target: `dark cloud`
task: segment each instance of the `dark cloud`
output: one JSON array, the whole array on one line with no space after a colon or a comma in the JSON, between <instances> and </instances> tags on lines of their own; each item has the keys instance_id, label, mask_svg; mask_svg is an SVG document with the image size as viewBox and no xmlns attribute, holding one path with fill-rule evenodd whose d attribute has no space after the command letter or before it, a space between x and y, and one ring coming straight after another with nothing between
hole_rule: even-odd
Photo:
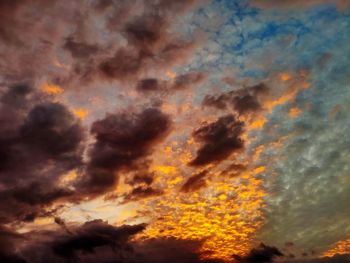
<instances>
[{"instance_id":1,"label":"dark cloud","mask_svg":"<svg viewBox=\"0 0 350 263\"><path fill-rule=\"evenodd\" d=\"M58 185L58 179L65 173L81 165L82 145L84 134L81 124L64 105L54 102L43 102L42 96L27 85L16 85L10 87L2 95L0 101L0 121L2 128L0 132L0 184L5 187L0 189L0 209L0 222L32 221L35 217L46 213L45 208L57 200L72 195L72 190L64 188Z\"/></svg>"},{"instance_id":2,"label":"dark cloud","mask_svg":"<svg viewBox=\"0 0 350 263\"><path fill-rule=\"evenodd\" d=\"M269 89L266 85L262 84L257 84L257 85L244 88L239 90L231 91L226 93L220 94L216 96L210 95L205 96L203 103L204 106L214 107L223 110L228 107L234 110L240 115L252 113L262 110L262 99L269 93Z\"/></svg>"},{"instance_id":3,"label":"dark cloud","mask_svg":"<svg viewBox=\"0 0 350 263\"><path fill-rule=\"evenodd\" d=\"M74 230L74 234L68 234L60 236L52 242L51 246L54 253L59 256L71 260L77 257L77 253L80 251L87 253L93 253L96 248L104 246L109 246L112 248L120 250L125 250L129 238L145 229L145 225L123 226L119 227L115 227L106 223L101 220L95 220L86 223L77 229Z\"/></svg>"},{"instance_id":4,"label":"dark cloud","mask_svg":"<svg viewBox=\"0 0 350 263\"><path fill-rule=\"evenodd\" d=\"M233 257L237 262L248 263L269 263L274 262L275 257L279 257L284 256L281 251L279 251L276 247L268 246L262 243L261 243L259 247L252 249L247 255L242 257L240 256L234 255Z\"/></svg>"},{"instance_id":5,"label":"dark cloud","mask_svg":"<svg viewBox=\"0 0 350 263\"><path fill-rule=\"evenodd\" d=\"M101 73L106 77L110 79L117 79L121 80L129 78L129 77L137 75L143 67L143 65L146 61L147 57L150 57L150 54L140 52L136 50L129 48L121 48L115 53L113 57L108 58L101 62L98 67Z\"/></svg>"},{"instance_id":6,"label":"dark cloud","mask_svg":"<svg viewBox=\"0 0 350 263\"><path fill-rule=\"evenodd\" d=\"M152 152L153 146L166 137L170 131L171 123L169 116L154 108L148 108L139 113L129 113L109 114L103 119L95 122L92 126L91 132L96 138L96 142L90 151L90 161L87 168L87 174L77 186L84 191L95 193L101 193L110 189L114 186L118 178L117 173L121 170L132 170L136 163L146 157Z\"/></svg>"},{"instance_id":7,"label":"dark cloud","mask_svg":"<svg viewBox=\"0 0 350 263\"><path fill-rule=\"evenodd\" d=\"M152 173L146 172L146 173L142 171L138 171L132 178L133 179L129 182L127 182L131 185L136 185L140 184L151 185L153 181L154 177L154 174Z\"/></svg>"},{"instance_id":8,"label":"dark cloud","mask_svg":"<svg viewBox=\"0 0 350 263\"><path fill-rule=\"evenodd\" d=\"M154 13L152 14L146 15L138 17L126 24L124 31L126 37L129 43L138 48L144 52L151 52L153 48L158 42L162 40L162 37L166 35L165 31L168 27L167 22L164 17Z\"/></svg>"},{"instance_id":9,"label":"dark cloud","mask_svg":"<svg viewBox=\"0 0 350 263\"><path fill-rule=\"evenodd\" d=\"M32 151L39 151L49 155L49 157L60 158L73 158L83 138L83 130L76 118L70 113L64 105L57 103L44 103L34 107L29 113L20 131L23 141L28 144Z\"/></svg>"},{"instance_id":10,"label":"dark cloud","mask_svg":"<svg viewBox=\"0 0 350 263\"><path fill-rule=\"evenodd\" d=\"M38 227L35 231L31 231L24 234L20 234L7 230L0 229L1 236L0 237L0 258L4 263L15 262L40 263L44 263L48 262L52 263L81 262L87 263L116 262L131 262L134 253L132 244L130 239L145 229L146 224L114 226L98 219L97 220L89 221L81 225L71 224L68 231L64 228L54 228L50 230L43 230ZM56 220L61 225L65 223L60 220Z\"/></svg>"},{"instance_id":11,"label":"dark cloud","mask_svg":"<svg viewBox=\"0 0 350 263\"><path fill-rule=\"evenodd\" d=\"M152 197L163 195L164 193L162 190L156 189L150 186L137 186L130 192L123 197L124 200L123 203L132 202L147 198Z\"/></svg>"},{"instance_id":12,"label":"dark cloud","mask_svg":"<svg viewBox=\"0 0 350 263\"><path fill-rule=\"evenodd\" d=\"M200 248L202 242L198 241L190 240L184 240L168 237L170 238L161 238L149 239L142 242L137 242L133 243L134 251L134 256L131 262L140 263L205 263L224 263L220 260L207 260L201 259L199 254L197 252Z\"/></svg>"},{"instance_id":13,"label":"dark cloud","mask_svg":"<svg viewBox=\"0 0 350 263\"><path fill-rule=\"evenodd\" d=\"M181 90L186 89L189 87L197 85L203 81L205 79L206 75L206 74L199 72L188 72L190 73L183 74L176 77L174 82L171 88L173 90Z\"/></svg>"},{"instance_id":14,"label":"dark cloud","mask_svg":"<svg viewBox=\"0 0 350 263\"><path fill-rule=\"evenodd\" d=\"M196 86L204 80L206 75L200 72L188 72L190 73L183 74L178 76L173 80L166 81L155 78L148 78L140 80L137 85L136 89L141 92L152 92L158 94L160 92L164 94L169 93L176 91L190 89L188 88Z\"/></svg>"},{"instance_id":15,"label":"dark cloud","mask_svg":"<svg viewBox=\"0 0 350 263\"><path fill-rule=\"evenodd\" d=\"M195 5L197 1L189 0L184 0L173 3L166 1L119 1L107 0L78 2L65 0L60 1L30 0L5 0L0 3L0 52L2 59L0 63L0 73L5 81L24 80L36 80L45 76L48 80L62 84L67 88L89 85L103 79L123 81L127 80L132 82L139 78L139 74L146 72L150 68L168 68L185 61L197 46L197 35L192 38L173 33L171 29L178 15L182 15Z\"/></svg>"},{"instance_id":16,"label":"dark cloud","mask_svg":"<svg viewBox=\"0 0 350 263\"><path fill-rule=\"evenodd\" d=\"M229 115L218 118L218 120L214 122L209 124L205 124L200 128L196 130L192 134L195 140L201 144L201 145L197 152L197 155L189 164L193 166L199 166L204 165L215 162L219 162L225 159L230 156L233 152L237 151L243 148L244 144L243 139L242 141L241 136L244 130L244 124L236 119L233 115Z\"/></svg>"},{"instance_id":17,"label":"dark cloud","mask_svg":"<svg viewBox=\"0 0 350 263\"><path fill-rule=\"evenodd\" d=\"M16 253L16 242L25 240L24 239L24 237L8 228L0 225L0 262L7 263L23 263L27 262L18 255Z\"/></svg>"},{"instance_id":18,"label":"dark cloud","mask_svg":"<svg viewBox=\"0 0 350 263\"><path fill-rule=\"evenodd\" d=\"M193 240L183 240L170 237L166 238L139 239L133 240L132 238L143 231L147 227L143 224L128 226L130 225L114 226L109 224L101 220L94 220L85 223L79 226L71 224L69 233L60 228L48 231L39 229L35 231L21 235L11 232L17 237L13 237L16 242L10 248L7 244L6 253L14 259L23 260L17 262L38 263L63 263L68 262L101 263L113 262L130 263L224 263L220 260L207 260L201 259L197 251L201 248L202 242ZM0 240L10 241L10 237L8 235L0 237Z\"/></svg>"},{"instance_id":19,"label":"dark cloud","mask_svg":"<svg viewBox=\"0 0 350 263\"><path fill-rule=\"evenodd\" d=\"M220 173L223 175L231 177L239 176L247 167L246 165L242 164L232 163L224 170Z\"/></svg>"},{"instance_id":20,"label":"dark cloud","mask_svg":"<svg viewBox=\"0 0 350 263\"><path fill-rule=\"evenodd\" d=\"M68 37L63 47L64 48L70 52L73 58L83 59L87 59L95 54L99 51L99 47L95 44L91 44L83 43L75 41L72 37Z\"/></svg>"},{"instance_id":21,"label":"dark cloud","mask_svg":"<svg viewBox=\"0 0 350 263\"><path fill-rule=\"evenodd\" d=\"M180 190L183 192L192 192L204 187L207 185L206 178L208 172L207 171L203 171L199 173L194 175L193 175L189 178L186 181L182 186Z\"/></svg>"},{"instance_id":22,"label":"dark cloud","mask_svg":"<svg viewBox=\"0 0 350 263\"><path fill-rule=\"evenodd\" d=\"M137 86L137 90L143 92L148 92L161 91L165 91L167 88L167 83L166 81L162 81L155 78L146 78L148 79L143 79L138 82Z\"/></svg>"},{"instance_id":23,"label":"dark cloud","mask_svg":"<svg viewBox=\"0 0 350 263\"><path fill-rule=\"evenodd\" d=\"M67 226L65 220L61 218L56 216L55 218L54 216L54 222L58 225L62 227L68 234L73 234Z\"/></svg>"},{"instance_id":24,"label":"dark cloud","mask_svg":"<svg viewBox=\"0 0 350 263\"><path fill-rule=\"evenodd\" d=\"M229 95L225 93L226 94L221 94L217 96L210 95L206 95L202 103L204 106L218 108L216 109L225 110L227 107L227 102L229 98Z\"/></svg>"},{"instance_id":25,"label":"dark cloud","mask_svg":"<svg viewBox=\"0 0 350 263\"><path fill-rule=\"evenodd\" d=\"M181 36L175 36L171 31L171 26L175 19L176 15L182 14L194 5L196 1L181 1L175 4L166 3L162 1L149 1L144 3L144 8L141 13L134 3L126 2L100 1L94 6L98 12L108 9L112 9L112 15L107 19L106 28L110 31L111 41L105 43L106 54L93 56L89 63L74 63L74 74L70 77L87 79L100 78L111 80L128 81L132 82L151 68L158 69L162 69L170 67L185 60L196 46L196 40ZM70 50L75 49L74 54L96 53L96 46L88 43L69 41ZM119 45L115 44L115 37L120 38L121 35L126 41L128 45ZM138 85L139 89L152 87L154 89L154 85L150 86L144 81L144 85ZM180 88L182 83L176 85ZM195 79L191 81L199 81Z\"/></svg>"}]
</instances>

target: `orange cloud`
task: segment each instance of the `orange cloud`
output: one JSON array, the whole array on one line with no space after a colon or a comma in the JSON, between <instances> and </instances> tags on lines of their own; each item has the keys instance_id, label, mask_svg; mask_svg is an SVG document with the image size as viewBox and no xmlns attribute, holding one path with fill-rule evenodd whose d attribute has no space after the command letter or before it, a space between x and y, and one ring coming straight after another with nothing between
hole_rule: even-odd
<instances>
[{"instance_id":1,"label":"orange cloud","mask_svg":"<svg viewBox=\"0 0 350 263\"><path fill-rule=\"evenodd\" d=\"M173 190L168 191L166 195L151 201L152 204L145 202L143 208L149 211L151 222L149 226L140 238L174 237L179 239L202 240L203 244L199 252L204 259L213 259L218 258L227 260L231 259L232 254L244 254L253 246L254 240L254 234L258 228L262 225L263 219L262 214L260 209L263 205L263 198L265 194L261 187L262 181L256 178L255 175L263 171L265 167L258 167L252 171L242 174L241 179L235 178L215 177L208 185L208 187L195 192L183 193ZM245 180L244 185L238 180Z\"/></svg>"},{"instance_id":2,"label":"orange cloud","mask_svg":"<svg viewBox=\"0 0 350 263\"><path fill-rule=\"evenodd\" d=\"M73 110L73 114L77 117L81 119L85 119L88 114L88 110L83 108L78 108Z\"/></svg>"},{"instance_id":3,"label":"orange cloud","mask_svg":"<svg viewBox=\"0 0 350 263\"><path fill-rule=\"evenodd\" d=\"M290 109L288 113L288 116L291 118L296 118L301 112L300 108L296 107L294 107Z\"/></svg>"},{"instance_id":4,"label":"orange cloud","mask_svg":"<svg viewBox=\"0 0 350 263\"><path fill-rule=\"evenodd\" d=\"M348 239L339 241L332 245L330 249L325 252L324 252L322 256L329 257L331 257L337 254L348 254L350 250L350 238Z\"/></svg>"},{"instance_id":5,"label":"orange cloud","mask_svg":"<svg viewBox=\"0 0 350 263\"><path fill-rule=\"evenodd\" d=\"M280 80L285 82L286 81L290 80L291 79L291 75L287 73L280 73L279 76Z\"/></svg>"},{"instance_id":6,"label":"orange cloud","mask_svg":"<svg viewBox=\"0 0 350 263\"><path fill-rule=\"evenodd\" d=\"M47 84L49 83L44 83L41 87L41 89L44 93L49 94L56 95L60 94L64 92L64 89L57 85Z\"/></svg>"}]
</instances>

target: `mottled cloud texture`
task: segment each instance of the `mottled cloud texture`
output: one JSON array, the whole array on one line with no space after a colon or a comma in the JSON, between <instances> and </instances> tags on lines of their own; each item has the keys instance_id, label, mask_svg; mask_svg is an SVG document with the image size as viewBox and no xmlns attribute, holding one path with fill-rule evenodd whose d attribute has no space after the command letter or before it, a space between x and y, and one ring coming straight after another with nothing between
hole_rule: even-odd
<instances>
[{"instance_id":1,"label":"mottled cloud texture","mask_svg":"<svg viewBox=\"0 0 350 263\"><path fill-rule=\"evenodd\" d=\"M267 0L80 0L0 0L0 263L7 263L122 263L273 263L350 263L349 201L350 197L350 140L346 137L350 132L349 104L350 2L346 0L279 1Z\"/></svg>"}]
</instances>

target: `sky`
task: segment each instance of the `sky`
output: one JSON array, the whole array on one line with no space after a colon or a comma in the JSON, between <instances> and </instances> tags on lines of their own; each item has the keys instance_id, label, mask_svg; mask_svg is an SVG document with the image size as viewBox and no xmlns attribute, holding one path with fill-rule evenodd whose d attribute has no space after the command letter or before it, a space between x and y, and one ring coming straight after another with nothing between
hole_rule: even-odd
<instances>
[{"instance_id":1,"label":"sky","mask_svg":"<svg viewBox=\"0 0 350 263\"><path fill-rule=\"evenodd\" d=\"M350 15L350 0L342 0L31 0L0 0L0 263L273 263L350 263L350 138Z\"/></svg>"}]
</instances>

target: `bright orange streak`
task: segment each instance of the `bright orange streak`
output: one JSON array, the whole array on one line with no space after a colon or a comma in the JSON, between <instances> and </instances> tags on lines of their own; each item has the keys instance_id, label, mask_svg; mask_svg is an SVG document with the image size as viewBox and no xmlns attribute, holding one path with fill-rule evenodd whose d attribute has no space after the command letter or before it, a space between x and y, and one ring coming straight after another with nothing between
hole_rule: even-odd
<instances>
[{"instance_id":1,"label":"bright orange streak","mask_svg":"<svg viewBox=\"0 0 350 263\"><path fill-rule=\"evenodd\" d=\"M254 121L248 126L248 130L259 129L263 128L265 124L266 120L265 117L261 117L263 118L260 118Z\"/></svg>"},{"instance_id":2,"label":"bright orange streak","mask_svg":"<svg viewBox=\"0 0 350 263\"><path fill-rule=\"evenodd\" d=\"M337 254L346 254L350 253L350 239L346 239L348 240L344 240L336 242L329 250L322 254L324 255L321 256L327 257L331 257Z\"/></svg>"},{"instance_id":3,"label":"bright orange streak","mask_svg":"<svg viewBox=\"0 0 350 263\"><path fill-rule=\"evenodd\" d=\"M88 110L83 108L76 108L78 109L74 109L73 112L75 116L81 119L85 119L88 114Z\"/></svg>"},{"instance_id":4,"label":"bright orange streak","mask_svg":"<svg viewBox=\"0 0 350 263\"><path fill-rule=\"evenodd\" d=\"M274 100L270 100L265 102L265 107L270 111L272 111L273 108L277 106L282 105L294 99L301 89L306 89L310 87L310 84L306 82L302 82L297 84L299 85L295 87L290 87L290 90L289 90L284 94L278 98Z\"/></svg>"},{"instance_id":5,"label":"bright orange streak","mask_svg":"<svg viewBox=\"0 0 350 263\"><path fill-rule=\"evenodd\" d=\"M155 166L152 168L156 171L159 171L166 174L175 173L176 171L176 167L172 166L157 165L159 166Z\"/></svg>"},{"instance_id":6,"label":"bright orange streak","mask_svg":"<svg viewBox=\"0 0 350 263\"><path fill-rule=\"evenodd\" d=\"M49 83L45 83L41 86L41 90L45 93L55 95L60 94L64 92L64 89L57 85L47 84Z\"/></svg>"}]
</instances>

